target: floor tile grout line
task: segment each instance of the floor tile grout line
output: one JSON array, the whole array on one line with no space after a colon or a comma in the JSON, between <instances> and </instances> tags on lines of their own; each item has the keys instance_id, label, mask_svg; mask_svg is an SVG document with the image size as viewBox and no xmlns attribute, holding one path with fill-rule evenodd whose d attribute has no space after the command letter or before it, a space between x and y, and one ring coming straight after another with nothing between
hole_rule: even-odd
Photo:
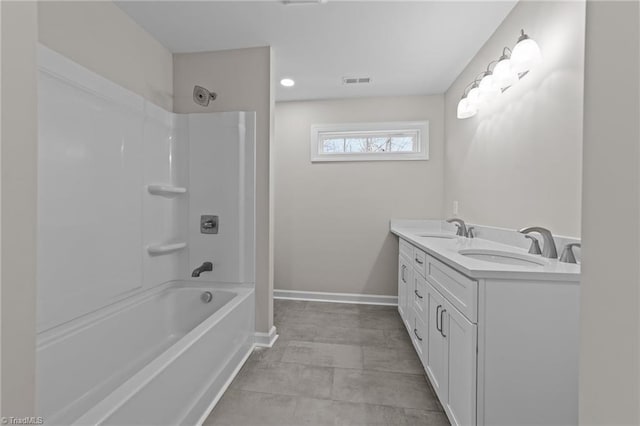
<instances>
[{"instance_id":1,"label":"floor tile grout line","mask_svg":"<svg viewBox=\"0 0 640 426\"><path fill-rule=\"evenodd\" d=\"M281 396L290 397L295 399L302 398L312 399L342 403L361 404L363 405L376 406L395 408L406 410L412 410L428 412L444 413L444 410L437 409L437 410L421 408L407 407L378 403L363 402L338 399L331 397L327 398L323 398L315 396L308 396L299 394L295 395L280 393L269 392L243 389L234 389L230 392L237 392L239 391L249 393L254 393L266 395Z\"/></svg>"},{"instance_id":2,"label":"floor tile grout line","mask_svg":"<svg viewBox=\"0 0 640 426\"><path fill-rule=\"evenodd\" d=\"M335 368L351 370L366 371L379 372L393 374L399 374L417 376L422 376L426 377L424 372L419 372L415 373L385 370L384 369L366 368L364 365L364 359L362 368L350 367L345 367L330 365L322 365L297 361L288 361L281 358L279 360L267 361L258 360L252 361L250 358L246 361L258 364L264 364L279 363L292 364L311 367L328 368ZM353 345L340 345L343 346L348 346L354 348L358 348L363 349L363 346ZM293 341L289 341L284 349L288 348L288 344Z\"/></svg>"},{"instance_id":3,"label":"floor tile grout line","mask_svg":"<svg viewBox=\"0 0 640 426\"><path fill-rule=\"evenodd\" d=\"M345 367L341 367L329 365L325 365L311 364L302 362L292 361L279 360L273 361L265 361L259 360L253 361L249 360L247 361L256 364L270 364L275 363L292 364L309 367L326 368L336 368L346 370L352 370L368 372L375 372L393 374L407 375L416 376L424 376L424 373L415 373L392 371L379 369L365 368Z\"/></svg>"},{"instance_id":4,"label":"floor tile grout line","mask_svg":"<svg viewBox=\"0 0 640 426\"><path fill-rule=\"evenodd\" d=\"M360 402L338 399L332 397L335 374L336 370L348 370L365 371L358 369L343 368L337 367L315 367L317 368L332 369L331 378L331 385L329 394L330 394L329 398L324 398L316 396L304 396L310 398L324 400L330 400L338 402L343 402L360 403L364 404L386 406L390 407L412 409L434 412L445 412L441 409L431 410L433 409L403 407L386 404L377 404L362 402ZM266 392L240 388L236 388L233 390L241 390L245 392L251 392L294 397L301 395L293 395L285 393ZM425 380L429 380L423 375L418 375L403 373L388 373L391 374L395 374L407 376L422 376ZM436 396L432 392L428 392L437 403L439 407L442 407ZM296 364L308 367L308 365L300 364ZM279 362L271 362L275 364Z\"/></svg>"}]
</instances>

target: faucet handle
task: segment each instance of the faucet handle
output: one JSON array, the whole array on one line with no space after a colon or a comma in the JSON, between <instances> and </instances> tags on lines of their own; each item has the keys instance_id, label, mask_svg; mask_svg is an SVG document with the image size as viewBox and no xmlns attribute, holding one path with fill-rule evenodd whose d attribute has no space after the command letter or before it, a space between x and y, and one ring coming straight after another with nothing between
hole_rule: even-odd
<instances>
[{"instance_id":1,"label":"faucet handle","mask_svg":"<svg viewBox=\"0 0 640 426\"><path fill-rule=\"evenodd\" d=\"M467 228L467 237L470 238L475 238L475 227L473 226L471 226Z\"/></svg>"},{"instance_id":2,"label":"faucet handle","mask_svg":"<svg viewBox=\"0 0 640 426\"><path fill-rule=\"evenodd\" d=\"M570 243L566 244L561 255L559 259L560 262L569 263L577 263L575 256L573 252L573 247L581 247L581 243Z\"/></svg>"},{"instance_id":3,"label":"faucet handle","mask_svg":"<svg viewBox=\"0 0 640 426\"><path fill-rule=\"evenodd\" d=\"M533 236L525 233L524 237L531 240L531 244L528 253L532 254L541 255L542 253L539 243L539 241Z\"/></svg>"}]
</instances>

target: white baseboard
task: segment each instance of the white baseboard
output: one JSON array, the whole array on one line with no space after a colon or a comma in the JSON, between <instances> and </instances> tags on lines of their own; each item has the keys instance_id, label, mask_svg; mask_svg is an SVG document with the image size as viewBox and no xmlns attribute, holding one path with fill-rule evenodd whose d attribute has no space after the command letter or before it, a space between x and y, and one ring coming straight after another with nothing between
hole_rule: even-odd
<instances>
[{"instance_id":1,"label":"white baseboard","mask_svg":"<svg viewBox=\"0 0 640 426\"><path fill-rule=\"evenodd\" d=\"M255 347L266 347L271 348L279 336L276 332L276 328L277 327L273 326L268 333L259 332L255 332Z\"/></svg>"},{"instance_id":2,"label":"white baseboard","mask_svg":"<svg viewBox=\"0 0 640 426\"><path fill-rule=\"evenodd\" d=\"M274 290L273 295L274 299L304 300L306 301L327 302L342 303L361 304L380 305L397 306L398 300L397 296L372 295L362 294L340 293L318 292L303 291L283 290Z\"/></svg>"}]
</instances>

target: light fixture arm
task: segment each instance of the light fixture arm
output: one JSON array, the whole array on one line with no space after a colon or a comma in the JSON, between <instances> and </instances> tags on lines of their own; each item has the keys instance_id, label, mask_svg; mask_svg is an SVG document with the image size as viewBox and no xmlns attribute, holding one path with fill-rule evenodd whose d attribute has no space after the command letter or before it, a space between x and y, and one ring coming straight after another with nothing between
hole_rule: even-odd
<instances>
[{"instance_id":1,"label":"light fixture arm","mask_svg":"<svg viewBox=\"0 0 640 426\"><path fill-rule=\"evenodd\" d=\"M463 91L463 95L461 99L464 99L467 95L469 90L474 87L478 87L478 79L474 79L474 81L470 83L466 86L465 87Z\"/></svg>"},{"instance_id":2,"label":"light fixture arm","mask_svg":"<svg viewBox=\"0 0 640 426\"><path fill-rule=\"evenodd\" d=\"M495 64L496 64L500 61L498 60L494 60L489 63L485 72L485 76L488 73L493 73L493 69L492 71L491 67L493 64L495 69Z\"/></svg>"},{"instance_id":3,"label":"light fixture arm","mask_svg":"<svg viewBox=\"0 0 640 426\"><path fill-rule=\"evenodd\" d=\"M508 47L504 47L502 53L501 57L499 58L498 62L504 59L510 59L512 52L512 50Z\"/></svg>"}]
</instances>

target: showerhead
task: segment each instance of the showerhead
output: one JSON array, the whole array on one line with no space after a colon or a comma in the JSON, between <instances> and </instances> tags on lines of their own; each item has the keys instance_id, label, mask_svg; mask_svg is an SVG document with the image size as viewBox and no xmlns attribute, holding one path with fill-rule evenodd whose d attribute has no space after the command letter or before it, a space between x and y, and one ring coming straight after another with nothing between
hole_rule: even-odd
<instances>
[{"instance_id":1,"label":"showerhead","mask_svg":"<svg viewBox=\"0 0 640 426\"><path fill-rule=\"evenodd\" d=\"M196 103L204 107L208 106L209 102L217 98L217 94L206 89L206 88L196 85L193 92L193 98Z\"/></svg>"}]
</instances>

